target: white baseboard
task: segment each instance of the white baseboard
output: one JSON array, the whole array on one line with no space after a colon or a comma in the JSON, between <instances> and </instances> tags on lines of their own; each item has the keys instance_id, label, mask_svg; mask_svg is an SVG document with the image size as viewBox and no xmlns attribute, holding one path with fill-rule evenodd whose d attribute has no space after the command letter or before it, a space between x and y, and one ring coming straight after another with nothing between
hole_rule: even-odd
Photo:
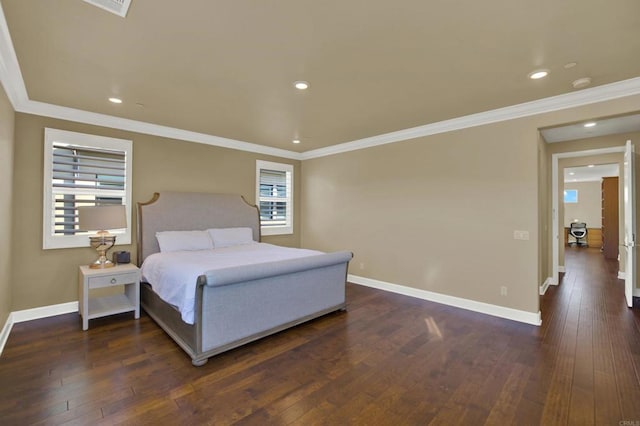
<instances>
[{"instance_id":1,"label":"white baseboard","mask_svg":"<svg viewBox=\"0 0 640 426\"><path fill-rule=\"evenodd\" d=\"M566 269L564 265L560 265L558 268L558 271L562 273L565 273L566 271Z\"/></svg>"},{"instance_id":2,"label":"white baseboard","mask_svg":"<svg viewBox=\"0 0 640 426\"><path fill-rule=\"evenodd\" d=\"M429 291L381 281L349 274L346 279L352 283L405 295L472 311L512 320L529 324L540 326L542 322L541 317L541 312L533 313L500 306L447 295Z\"/></svg>"},{"instance_id":3,"label":"white baseboard","mask_svg":"<svg viewBox=\"0 0 640 426\"><path fill-rule=\"evenodd\" d=\"M544 295L546 292L549 286L550 285L554 285L554 281L552 277L547 277L543 284L541 285L539 289L539 293L540 295Z\"/></svg>"},{"instance_id":4,"label":"white baseboard","mask_svg":"<svg viewBox=\"0 0 640 426\"><path fill-rule=\"evenodd\" d=\"M617 278L623 280L627 279L626 278L626 273L621 271L618 271ZM634 288L633 291L633 297L640 297L640 288Z\"/></svg>"},{"instance_id":5,"label":"white baseboard","mask_svg":"<svg viewBox=\"0 0 640 426\"><path fill-rule=\"evenodd\" d=\"M18 323L47 317L76 312L78 312L78 301L59 304L17 311L12 313L14 323Z\"/></svg>"},{"instance_id":6,"label":"white baseboard","mask_svg":"<svg viewBox=\"0 0 640 426\"><path fill-rule=\"evenodd\" d=\"M13 325L13 322L12 313L9 313L8 317L0 333L0 355L1 355L4 348L8 339L9 335Z\"/></svg>"},{"instance_id":7,"label":"white baseboard","mask_svg":"<svg viewBox=\"0 0 640 426\"><path fill-rule=\"evenodd\" d=\"M626 278L626 273L621 271L618 271L617 278L621 280L625 280ZM633 291L633 297L640 297L640 288L634 288Z\"/></svg>"},{"instance_id":8,"label":"white baseboard","mask_svg":"<svg viewBox=\"0 0 640 426\"><path fill-rule=\"evenodd\" d=\"M17 311L10 313L0 335L0 355L1 355L6 343L13 325L13 324L37 319L59 315L69 313L78 312L78 301L65 303Z\"/></svg>"}]
</instances>

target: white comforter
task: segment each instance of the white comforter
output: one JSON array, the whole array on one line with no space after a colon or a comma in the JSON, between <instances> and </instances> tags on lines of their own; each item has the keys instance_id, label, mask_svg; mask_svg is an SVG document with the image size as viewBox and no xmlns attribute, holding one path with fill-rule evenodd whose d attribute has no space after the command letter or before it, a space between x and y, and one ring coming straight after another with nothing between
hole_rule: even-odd
<instances>
[{"instance_id":1,"label":"white comforter","mask_svg":"<svg viewBox=\"0 0 640 426\"><path fill-rule=\"evenodd\" d=\"M209 250L187 251L180 251L164 253L156 253L147 257L141 267L142 279L151 284L154 291L166 302L178 308L184 321L189 324L194 324L195 293L197 277L208 271L230 267L239 266L305 257L321 254L321 252L311 250L290 248L263 243L250 244Z\"/></svg>"}]
</instances>

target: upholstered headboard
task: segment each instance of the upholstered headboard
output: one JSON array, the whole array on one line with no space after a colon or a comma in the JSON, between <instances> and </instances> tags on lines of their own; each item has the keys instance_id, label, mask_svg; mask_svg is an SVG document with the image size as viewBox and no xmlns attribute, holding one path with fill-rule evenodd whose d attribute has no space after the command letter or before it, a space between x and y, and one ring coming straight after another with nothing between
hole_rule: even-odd
<instances>
[{"instance_id":1,"label":"upholstered headboard","mask_svg":"<svg viewBox=\"0 0 640 426\"><path fill-rule=\"evenodd\" d=\"M211 228L249 227L253 229L253 240L260 242L260 222L258 208L247 203L241 195L233 194L222 194L179 192L161 192L155 194L151 200L145 203L138 203L137 226L137 261L140 266L146 257L159 251L159 247L156 237L156 232L168 231L205 230Z\"/></svg>"}]
</instances>

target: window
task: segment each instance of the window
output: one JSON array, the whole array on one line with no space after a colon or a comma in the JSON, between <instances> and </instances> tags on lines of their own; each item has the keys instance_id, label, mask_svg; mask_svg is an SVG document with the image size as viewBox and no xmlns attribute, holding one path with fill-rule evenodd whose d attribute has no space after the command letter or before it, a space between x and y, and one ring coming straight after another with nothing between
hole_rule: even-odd
<instances>
[{"instance_id":1,"label":"window","mask_svg":"<svg viewBox=\"0 0 640 426\"><path fill-rule=\"evenodd\" d=\"M261 235L268 235L293 234L293 165L276 163L257 160L256 165L256 199L260 211L261 229Z\"/></svg>"},{"instance_id":2,"label":"window","mask_svg":"<svg viewBox=\"0 0 640 426\"><path fill-rule=\"evenodd\" d=\"M569 190L564 190L564 203L578 203L578 190L572 189L567 189Z\"/></svg>"},{"instance_id":3,"label":"window","mask_svg":"<svg viewBox=\"0 0 640 426\"><path fill-rule=\"evenodd\" d=\"M89 246L88 232L78 229L77 206L121 204L126 205L127 229L109 231L117 236L117 244L131 244L131 185L132 141L45 128L44 193L43 222L43 248L47 249Z\"/></svg>"}]
</instances>

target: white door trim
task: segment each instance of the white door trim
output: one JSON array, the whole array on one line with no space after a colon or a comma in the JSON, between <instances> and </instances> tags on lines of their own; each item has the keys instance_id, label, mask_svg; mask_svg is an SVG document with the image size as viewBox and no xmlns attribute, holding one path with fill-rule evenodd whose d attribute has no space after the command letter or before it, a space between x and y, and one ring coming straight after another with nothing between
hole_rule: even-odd
<instances>
[{"instance_id":1,"label":"white door trim","mask_svg":"<svg viewBox=\"0 0 640 426\"><path fill-rule=\"evenodd\" d=\"M625 295L626 303L630 309L633 305L633 290L635 286L636 268L636 219L635 202L636 198L635 189L635 150L631 140L627 140L625 148L624 173L624 195L623 199L624 217L624 243L626 260L625 263Z\"/></svg>"}]
</instances>

